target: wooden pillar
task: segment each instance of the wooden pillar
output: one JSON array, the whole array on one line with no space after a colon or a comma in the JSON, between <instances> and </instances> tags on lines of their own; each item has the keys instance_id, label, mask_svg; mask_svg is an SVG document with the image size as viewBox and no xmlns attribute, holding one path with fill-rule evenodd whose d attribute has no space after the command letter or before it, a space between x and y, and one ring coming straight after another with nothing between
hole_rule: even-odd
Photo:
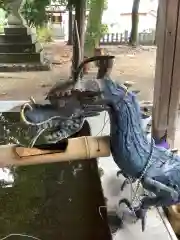
<instances>
[{"instance_id":1,"label":"wooden pillar","mask_svg":"<svg viewBox=\"0 0 180 240\"><path fill-rule=\"evenodd\" d=\"M153 135L158 138L163 137L167 133L168 140L172 148L173 146L176 126L175 122L176 122L177 113L179 102L180 80L180 65L179 67L180 59L180 0L160 0L159 5L157 31L156 39L157 43L157 47L156 70L155 74L154 95L153 118Z\"/></svg>"}]
</instances>

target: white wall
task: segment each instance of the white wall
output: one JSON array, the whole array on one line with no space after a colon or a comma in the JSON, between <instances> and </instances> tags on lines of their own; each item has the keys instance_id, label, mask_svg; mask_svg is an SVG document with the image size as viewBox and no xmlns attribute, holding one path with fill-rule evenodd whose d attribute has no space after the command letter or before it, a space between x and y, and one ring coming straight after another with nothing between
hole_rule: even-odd
<instances>
[{"instance_id":1,"label":"white wall","mask_svg":"<svg viewBox=\"0 0 180 240\"><path fill-rule=\"evenodd\" d=\"M127 30L128 31L129 31L130 33L132 24L131 15L122 15L124 16L119 16L119 18L116 18L116 21L112 22L112 19L109 18L109 22L107 18L104 20L103 18L103 23L104 23L108 24L109 28L109 32L112 33L112 32L117 33L117 32L121 33ZM155 29L156 27L156 18L149 14L147 16L141 15L139 16L139 20L138 31L141 32L142 32L148 29ZM113 26L110 25L113 24Z\"/></svg>"},{"instance_id":2,"label":"white wall","mask_svg":"<svg viewBox=\"0 0 180 240\"><path fill-rule=\"evenodd\" d=\"M126 0L122 2L123 1L113 0L109 0L108 2L108 6L109 12L110 10L112 14L117 13L124 13L131 12L133 3L133 0ZM156 12L158 5L158 0L142 0L141 2L140 0L139 12L147 12L151 10L155 10Z\"/></svg>"},{"instance_id":3,"label":"white wall","mask_svg":"<svg viewBox=\"0 0 180 240\"><path fill-rule=\"evenodd\" d=\"M132 9L133 0L125 0L122 5L122 1L113 0L109 0L108 3L108 10L104 12L103 17L103 23L109 24L109 31L112 32L122 32L126 30L130 31L131 29L131 16L122 16L119 14L124 13L129 13L133 10ZM140 16L139 26L139 30L140 32L144 30L150 28L154 28L155 30L156 22L156 18L152 16L148 15L148 17L142 16ZM139 13L140 12L148 12L151 10L157 11L158 1L159 0L142 0L144 1L140 1ZM112 24L114 24L114 28L110 26Z\"/></svg>"}]
</instances>

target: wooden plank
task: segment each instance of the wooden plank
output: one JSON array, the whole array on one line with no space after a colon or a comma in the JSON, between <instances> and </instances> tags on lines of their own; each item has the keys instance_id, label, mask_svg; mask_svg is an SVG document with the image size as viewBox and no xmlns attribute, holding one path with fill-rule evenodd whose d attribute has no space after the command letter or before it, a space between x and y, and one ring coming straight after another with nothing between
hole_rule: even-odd
<instances>
[{"instance_id":1,"label":"wooden plank","mask_svg":"<svg viewBox=\"0 0 180 240\"><path fill-rule=\"evenodd\" d=\"M164 51L165 41L166 18L167 6L167 1L161 0L159 2L158 20L157 24L156 37L157 48L156 65L155 77L154 90L154 96L153 105L154 103L152 115L153 115L153 123L152 121L153 129L153 135L159 135L157 132L158 127L159 107L159 102L161 85L163 68L163 60L164 54L163 56Z\"/></svg>"},{"instance_id":2,"label":"wooden plank","mask_svg":"<svg viewBox=\"0 0 180 240\"><path fill-rule=\"evenodd\" d=\"M172 77L171 90L170 88L171 93L169 103L168 122L168 141L173 145L174 140L175 136L176 126L177 115L179 106L179 102L180 84L180 69L179 65L180 61L180 2L179 0L178 13L177 29L176 36L175 50L174 53L175 53L174 60L173 73Z\"/></svg>"},{"instance_id":3,"label":"wooden plank","mask_svg":"<svg viewBox=\"0 0 180 240\"><path fill-rule=\"evenodd\" d=\"M155 80L154 91L154 96L153 119L153 134L157 137L161 137L165 134L168 127L169 103L171 94L172 77L173 71L174 57L176 38L176 31L178 15L178 11L177 11L179 4L179 0L160 0L159 11L159 16L157 34L157 43L158 47L157 51L156 68Z\"/></svg>"}]
</instances>

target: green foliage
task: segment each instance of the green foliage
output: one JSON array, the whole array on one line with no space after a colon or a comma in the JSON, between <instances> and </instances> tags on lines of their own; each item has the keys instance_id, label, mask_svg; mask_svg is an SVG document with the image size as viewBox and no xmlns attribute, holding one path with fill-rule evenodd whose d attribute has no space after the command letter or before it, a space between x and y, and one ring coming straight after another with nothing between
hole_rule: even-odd
<instances>
[{"instance_id":1,"label":"green foliage","mask_svg":"<svg viewBox=\"0 0 180 240\"><path fill-rule=\"evenodd\" d=\"M68 2L68 0L52 0L53 5L54 4L57 3L62 6L67 6Z\"/></svg>"},{"instance_id":2,"label":"green foliage","mask_svg":"<svg viewBox=\"0 0 180 240\"><path fill-rule=\"evenodd\" d=\"M1 23L0 25L0 33L1 35L4 31L4 27Z\"/></svg>"},{"instance_id":3,"label":"green foliage","mask_svg":"<svg viewBox=\"0 0 180 240\"><path fill-rule=\"evenodd\" d=\"M106 24L101 24L100 33L100 38L101 38L106 34L108 33L108 25Z\"/></svg>"},{"instance_id":4,"label":"green foliage","mask_svg":"<svg viewBox=\"0 0 180 240\"><path fill-rule=\"evenodd\" d=\"M108 7L108 0L105 0L104 3L104 9L105 11Z\"/></svg>"},{"instance_id":5,"label":"green foliage","mask_svg":"<svg viewBox=\"0 0 180 240\"><path fill-rule=\"evenodd\" d=\"M6 12L2 9L0 9L0 31L1 33L3 29L6 22L6 18L5 20L6 16Z\"/></svg>"},{"instance_id":6,"label":"green foliage","mask_svg":"<svg viewBox=\"0 0 180 240\"><path fill-rule=\"evenodd\" d=\"M50 5L51 0L26 0L25 4L24 4L22 9L22 13L27 23L30 27L36 27L43 26L46 22L47 24L48 17L45 10L48 5ZM63 6L67 6L71 5L74 6L79 4L79 0L57 0L59 1L54 0L53 2Z\"/></svg>"},{"instance_id":7,"label":"green foliage","mask_svg":"<svg viewBox=\"0 0 180 240\"><path fill-rule=\"evenodd\" d=\"M0 0L0 8L5 9L6 9L7 1L8 0Z\"/></svg>"},{"instance_id":8,"label":"green foliage","mask_svg":"<svg viewBox=\"0 0 180 240\"><path fill-rule=\"evenodd\" d=\"M86 0L87 6L88 11L89 10L91 6L91 0ZM108 7L108 0L105 0L104 3L104 9L105 11Z\"/></svg>"},{"instance_id":9,"label":"green foliage","mask_svg":"<svg viewBox=\"0 0 180 240\"><path fill-rule=\"evenodd\" d=\"M107 33L108 33L108 25L106 24L101 24L100 27L99 31L94 32L92 31L93 32L87 31L86 33L85 46L86 54L91 54L90 51L93 52L95 47L99 44L99 40Z\"/></svg>"},{"instance_id":10,"label":"green foliage","mask_svg":"<svg viewBox=\"0 0 180 240\"><path fill-rule=\"evenodd\" d=\"M48 18L45 8L50 4L50 0L26 0L25 4L23 6L22 10L22 14L27 22L27 24L31 27L37 26L41 26L45 24L47 22Z\"/></svg>"},{"instance_id":11,"label":"green foliage","mask_svg":"<svg viewBox=\"0 0 180 240\"><path fill-rule=\"evenodd\" d=\"M40 27L42 28L37 28L37 31L38 41L44 43L52 42L52 29L45 27Z\"/></svg>"},{"instance_id":12,"label":"green foliage","mask_svg":"<svg viewBox=\"0 0 180 240\"><path fill-rule=\"evenodd\" d=\"M102 25L102 23L101 22L104 9L107 2L107 0L90 0L90 10L87 27L85 41L85 54L86 56L90 56L93 55L94 51L94 48L98 47L99 45L100 38L105 34L108 29L107 30L107 25Z\"/></svg>"},{"instance_id":13,"label":"green foliage","mask_svg":"<svg viewBox=\"0 0 180 240\"><path fill-rule=\"evenodd\" d=\"M21 12L27 23L29 27L37 27L42 26L47 22L48 18L45 8L50 4L51 0L26 0L22 8ZM79 0L58 0L54 0L53 2L63 6L67 6L72 5L74 8L76 5L78 6L80 2ZM7 4L8 0L0 0L0 8L7 10ZM87 4L89 5L91 0L87 0Z\"/></svg>"}]
</instances>

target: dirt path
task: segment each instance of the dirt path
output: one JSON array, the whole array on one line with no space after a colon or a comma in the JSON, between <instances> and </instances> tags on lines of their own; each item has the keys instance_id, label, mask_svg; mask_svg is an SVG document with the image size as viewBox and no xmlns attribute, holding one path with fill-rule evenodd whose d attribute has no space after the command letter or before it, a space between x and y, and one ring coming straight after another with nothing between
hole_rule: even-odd
<instances>
[{"instance_id":1,"label":"dirt path","mask_svg":"<svg viewBox=\"0 0 180 240\"><path fill-rule=\"evenodd\" d=\"M45 47L46 53L46 57L48 57L52 63L52 70L43 72L31 72L9 73L0 73L0 100L10 100L8 99L18 100L27 99L28 97L33 95L36 99L40 99L47 93L49 88L57 82L68 78L69 74L71 54L71 49L67 46L60 42L61 43L55 43Z\"/></svg>"},{"instance_id":2,"label":"dirt path","mask_svg":"<svg viewBox=\"0 0 180 240\"><path fill-rule=\"evenodd\" d=\"M140 94L139 96L141 100L152 100L153 96L154 73L155 71L156 49L153 47L146 47L140 48L135 51L128 47L118 47L120 48L110 49L110 53L115 54L116 58L115 65L113 69L112 76L116 79L122 81L131 81L135 82L135 84L133 88L141 90Z\"/></svg>"},{"instance_id":3,"label":"dirt path","mask_svg":"<svg viewBox=\"0 0 180 240\"><path fill-rule=\"evenodd\" d=\"M67 46L60 43L56 43L46 48L48 57L52 59L50 60L54 63L52 71L44 72L4 73L0 73L0 100L17 99L17 100L26 99L32 95L37 99L41 99L48 91L48 90L53 84L62 79L67 79L69 75L70 71L70 66L71 50ZM119 47L109 47L108 49L109 53L116 56L115 64L113 69L112 76L115 79L121 82L128 80L135 82L134 88L141 90L140 99L148 100L152 98L153 83L155 62L155 57L156 53L155 48L140 48L135 51L125 46Z\"/></svg>"},{"instance_id":4,"label":"dirt path","mask_svg":"<svg viewBox=\"0 0 180 240\"><path fill-rule=\"evenodd\" d=\"M15 73L9 74L11 73L0 74L0 100L16 99L17 100L27 99L28 97L33 95L35 98L40 99L47 93L49 88L61 79L66 79L69 75L67 71L69 63L65 64L60 67L53 67L53 71L47 72L42 72L36 73L38 72Z\"/></svg>"}]
</instances>

